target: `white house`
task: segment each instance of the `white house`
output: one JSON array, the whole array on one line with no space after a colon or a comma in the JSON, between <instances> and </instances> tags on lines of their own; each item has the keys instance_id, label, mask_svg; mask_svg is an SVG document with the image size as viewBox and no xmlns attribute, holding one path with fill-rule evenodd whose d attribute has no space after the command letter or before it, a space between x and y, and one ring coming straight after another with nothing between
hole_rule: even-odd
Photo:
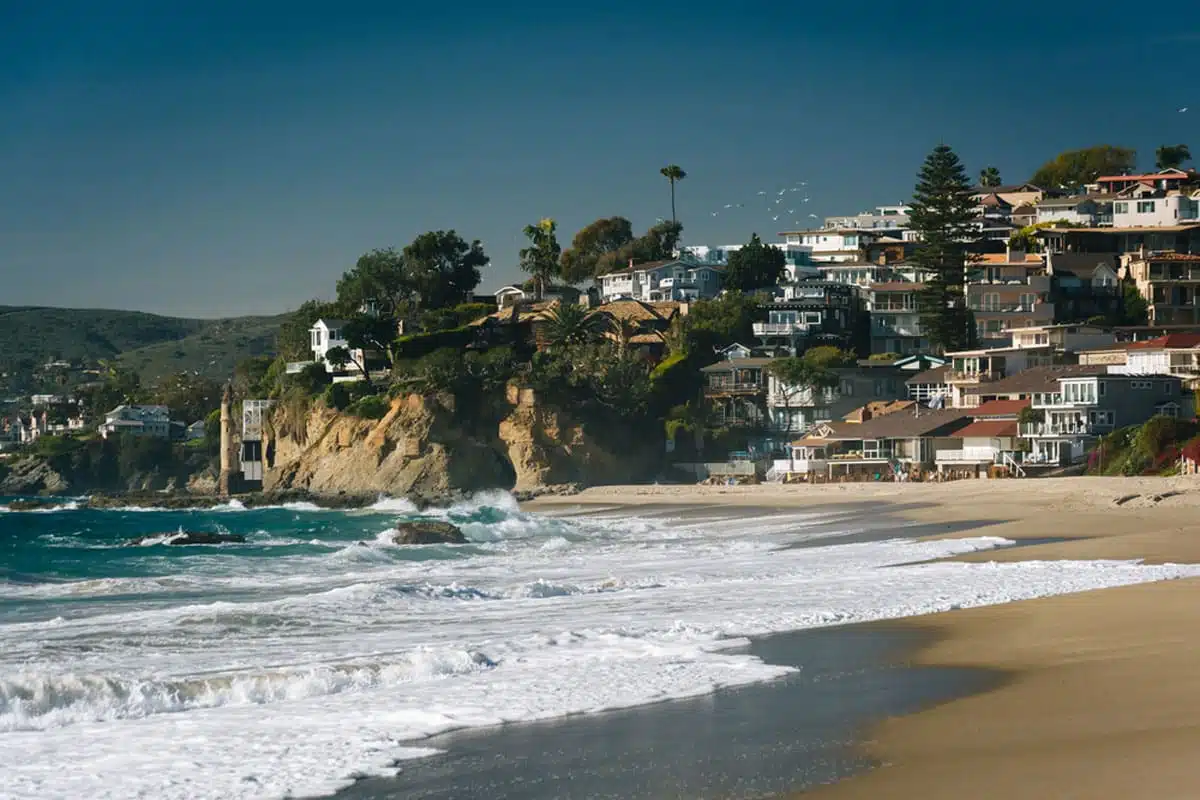
<instances>
[{"instance_id":1,"label":"white house","mask_svg":"<svg viewBox=\"0 0 1200 800\"><path fill-rule=\"evenodd\" d=\"M1142 187L1134 187L1122 193L1121 199L1114 201L1112 215L1114 226L1119 228L1136 227L1154 227L1171 226L1200 221L1200 201L1182 193L1166 193Z\"/></svg>"},{"instance_id":2,"label":"white house","mask_svg":"<svg viewBox=\"0 0 1200 800\"><path fill-rule=\"evenodd\" d=\"M106 439L111 435L130 434L140 436L148 436L166 439L170 437L170 420L168 407L163 405L121 405L105 414L105 421L97 428L102 437Z\"/></svg>"},{"instance_id":3,"label":"white house","mask_svg":"<svg viewBox=\"0 0 1200 800\"><path fill-rule=\"evenodd\" d=\"M602 303L620 299L633 299L645 302L672 301L691 301L716 297L720 293L722 269L718 266L679 259L672 259L638 264L631 264L626 268L599 276L596 280L600 290Z\"/></svg>"},{"instance_id":4,"label":"white house","mask_svg":"<svg viewBox=\"0 0 1200 800\"><path fill-rule=\"evenodd\" d=\"M515 286L506 286L494 293L498 309L510 308L524 302L527 298L527 294L522 288Z\"/></svg>"},{"instance_id":5,"label":"white house","mask_svg":"<svg viewBox=\"0 0 1200 800\"><path fill-rule=\"evenodd\" d=\"M1062 222L1089 228L1094 227L1109 226L1113 225L1113 195L1090 194L1051 198L1043 198L1036 206L1036 220L1037 224L1057 222Z\"/></svg>"},{"instance_id":6,"label":"white house","mask_svg":"<svg viewBox=\"0 0 1200 800\"><path fill-rule=\"evenodd\" d=\"M362 366L365 362L365 354L361 348L351 348L344 334L344 329L347 323L345 320L333 319L319 319L310 329L311 348L314 355L314 361L324 363L327 373L344 372L361 376ZM350 361L343 366L332 363L327 359L329 351L336 348L344 348L349 352Z\"/></svg>"},{"instance_id":7,"label":"white house","mask_svg":"<svg viewBox=\"0 0 1200 800\"><path fill-rule=\"evenodd\" d=\"M1108 366L1108 373L1139 376L1150 375L1169 375L1180 379L1185 386L1194 388L1200 380L1200 334L1186 333L1171 333L1164 336L1140 342L1130 343L1125 348L1125 364L1113 364Z\"/></svg>"},{"instance_id":8,"label":"white house","mask_svg":"<svg viewBox=\"0 0 1200 800\"><path fill-rule=\"evenodd\" d=\"M826 217L824 221L824 228L835 230L851 229L886 230L894 234L909 228L909 214L911 207L907 205L887 205L875 207L872 211L864 211L852 216L842 216Z\"/></svg>"},{"instance_id":9,"label":"white house","mask_svg":"<svg viewBox=\"0 0 1200 800\"><path fill-rule=\"evenodd\" d=\"M1074 353L1082 350L1098 348L1115 342L1115 334L1110 330L1097 326L1082 324L1058 324L1016 329L1012 329L1012 347L1020 349L1042 347L1050 344L1057 352Z\"/></svg>"},{"instance_id":10,"label":"white house","mask_svg":"<svg viewBox=\"0 0 1200 800\"><path fill-rule=\"evenodd\" d=\"M834 263L860 260L867 244L883 234L883 230L870 230L855 228L826 228L814 230L788 231L780 234L788 245L798 245L811 248L811 258L814 263Z\"/></svg>"},{"instance_id":11,"label":"white house","mask_svg":"<svg viewBox=\"0 0 1200 800\"><path fill-rule=\"evenodd\" d=\"M204 420L199 420L188 425L185 432L185 438L190 441L201 440L206 437L206 424Z\"/></svg>"}]
</instances>

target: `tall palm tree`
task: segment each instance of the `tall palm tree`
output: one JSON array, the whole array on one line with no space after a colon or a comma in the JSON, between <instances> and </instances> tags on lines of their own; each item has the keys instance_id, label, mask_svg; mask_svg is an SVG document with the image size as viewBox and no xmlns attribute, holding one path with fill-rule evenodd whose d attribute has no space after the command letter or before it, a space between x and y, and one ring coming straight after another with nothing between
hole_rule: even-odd
<instances>
[{"instance_id":1,"label":"tall palm tree","mask_svg":"<svg viewBox=\"0 0 1200 800\"><path fill-rule=\"evenodd\" d=\"M673 225L677 224L675 201L675 183L687 177L687 174L682 168L675 164L671 164L660 169L660 174L668 179L670 183L671 197L672 221Z\"/></svg>"},{"instance_id":2,"label":"tall palm tree","mask_svg":"<svg viewBox=\"0 0 1200 800\"><path fill-rule=\"evenodd\" d=\"M560 302L546 314L545 338L547 345L553 348L567 348L592 342L596 335L596 315L579 304Z\"/></svg>"},{"instance_id":3,"label":"tall palm tree","mask_svg":"<svg viewBox=\"0 0 1200 800\"><path fill-rule=\"evenodd\" d=\"M608 336L616 344L618 357L623 358L627 355L632 340L640 331L640 326L634 321L624 317L610 316L607 321Z\"/></svg>"},{"instance_id":4,"label":"tall palm tree","mask_svg":"<svg viewBox=\"0 0 1200 800\"><path fill-rule=\"evenodd\" d=\"M519 255L521 269L531 275L535 283L537 301L543 299L547 283L560 272L560 260L562 249L556 238L556 220L549 218L544 218L535 225L525 226L524 233L530 243L529 247L521 249Z\"/></svg>"}]
</instances>

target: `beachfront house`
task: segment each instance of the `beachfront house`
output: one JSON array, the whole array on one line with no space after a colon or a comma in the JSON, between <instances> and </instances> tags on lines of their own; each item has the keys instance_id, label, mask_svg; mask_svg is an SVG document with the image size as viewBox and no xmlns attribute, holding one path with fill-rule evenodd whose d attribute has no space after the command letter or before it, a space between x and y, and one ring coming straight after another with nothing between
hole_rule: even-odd
<instances>
[{"instance_id":1,"label":"beachfront house","mask_svg":"<svg viewBox=\"0 0 1200 800\"><path fill-rule=\"evenodd\" d=\"M1141 423L1156 415L1179 416L1185 407L1180 379L1169 375L1136 376L1103 373L1060 377L1054 390L1037 392L1032 395L1032 410L1037 419L1020 424L1020 435L1028 447L1026 462L1036 464L1066 465L1082 461L1099 437L1118 428Z\"/></svg>"},{"instance_id":2,"label":"beachfront house","mask_svg":"<svg viewBox=\"0 0 1200 800\"><path fill-rule=\"evenodd\" d=\"M891 364L872 364L862 363L856 366L833 368L829 370L839 379L836 386L825 388L789 385L768 373L767 380L767 403L771 426L775 431L792 434L801 433L822 422L840 418L865 402L883 400L889 401L903 399L906 393L902 371Z\"/></svg>"},{"instance_id":3,"label":"beachfront house","mask_svg":"<svg viewBox=\"0 0 1200 800\"><path fill-rule=\"evenodd\" d=\"M724 427L765 427L767 421L764 415L768 385L767 366L776 359L769 357L754 357L747 354L749 350L730 351L723 360L701 369L704 395L712 411L715 424Z\"/></svg>"},{"instance_id":4,"label":"beachfront house","mask_svg":"<svg viewBox=\"0 0 1200 800\"><path fill-rule=\"evenodd\" d=\"M994 400L982 404L971 412L972 423L953 434L953 439L958 442L958 446L936 451L935 460L939 475L943 477L974 477L987 476L992 467L998 465L1009 475L1024 476L1022 465L1023 454L1019 437L1019 418L1021 413L1032 404L1030 400Z\"/></svg>"},{"instance_id":5,"label":"beachfront house","mask_svg":"<svg viewBox=\"0 0 1200 800\"><path fill-rule=\"evenodd\" d=\"M951 406L959 408L977 406L988 385L1035 367L1052 364L1055 360L1054 348L1047 344L1030 347L1008 347L951 352L947 354L951 359L951 367L944 379L950 390L948 399Z\"/></svg>"},{"instance_id":6,"label":"beachfront house","mask_svg":"<svg viewBox=\"0 0 1200 800\"><path fill-rule=\"evenodd\" d=\"M124 434L167 439L171 437L171 424L168 406L161 405L122 404L105 414L105 420L97 427L101 437L106 439L113 435L119 436Z\"/></svg>"},{"instance_id":7,"label":"beachfront house","mask_svg":"<svg viewBox=\"0 0 1200 800\"><path fill-rule=\"evenodd\" d=\"M775 300L765 308L767 319L753 322L753 332L762 347L784 349L793 354L802 352L810 347L824 345L847 346L850 342L859 313L860 303L853 288L848 285L819 280L783 284L777 288Z\"/></svg>"},{"instance_id":8,"label":"beachfront house","mask_svg":"<svg viewBox=\"0 0 1200 800\"><path fill-rule=\"evenodd\" d=\"M786 481L796 480L813 482L834 481L898 480L933 467L938 450L948 450L957 446L952 435L972 422L966 409L929 409L916 404L906 404L902 410L871 417L862 422L820 423L804 437L791 442L789 458L775 460L769 474Z\"/></svg>"}]
</instances>

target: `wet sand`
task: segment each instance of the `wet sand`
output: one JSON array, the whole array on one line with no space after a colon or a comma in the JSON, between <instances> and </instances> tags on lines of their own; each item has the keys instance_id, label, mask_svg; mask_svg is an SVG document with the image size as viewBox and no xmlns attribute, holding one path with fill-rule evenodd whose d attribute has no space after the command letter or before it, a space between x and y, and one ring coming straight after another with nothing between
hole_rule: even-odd
<instances>
[{"instance_id":1,"label":"wet sand","mask_svg":"<svg viewBox=\"0 0 1200 800\"><path fill-rule=\"evenodd\" d=\"M945 667L973 667L1004 671L1009 678L989 691L883 722L873 729L863 752L882 765L873 771L801 794L806 798L1090 798L1189 798L1200 796L1194 762L1200 750L1200 580L1181 580L1019 602L863 627L920 630L934 637L914 657L915 663ZM986 533L1037 544L961 556L960 560L991 561L1055 559L1141 559L1154 564L1200 562L1200 480L1193 478L1069 478L1040 480L971 481L925 485L867 484L771 487L606 487L542 505L597 502L718 503L734 506L768 503L797 506L876 502L911 521L935 525L979 518L1002 520Z\"/></svg>"}]
</instances>

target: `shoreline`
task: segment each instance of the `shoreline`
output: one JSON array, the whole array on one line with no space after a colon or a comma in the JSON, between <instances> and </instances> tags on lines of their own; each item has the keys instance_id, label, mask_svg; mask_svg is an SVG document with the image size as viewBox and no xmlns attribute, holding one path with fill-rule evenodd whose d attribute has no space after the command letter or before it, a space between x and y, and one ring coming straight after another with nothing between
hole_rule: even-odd
<instances>
[{"instance_id":1,"label":"shoreline","mask_svg":"<svg viewBox=\"0 0 1200 800\"><path fill-rule=\"evenodd\" d=\"M988 690L884 721L870 729L861 749L882 767L791 796L835 800L878 798L1149 797L1189 797L1194 790L1194 756L1200 745L1200 579L1192 578L1074 593L863 625L867 629L919 631L930 637L909 656L915 666L985 668L1007 676ZM960 482L941 484L758 487L606 487L571 498L550 498L527 505L532 510L557 512L595 502L636 508L647 504L792 507L872 503L915 524L949 524L966 519L999 518L985 533L1029 544L954 557L959 561L1142 560L1146 563L1200 563L1200 482L1193 478L1082 478ZM962 536L951 532L930 538Z\"/></svg>"}]
</instances>

